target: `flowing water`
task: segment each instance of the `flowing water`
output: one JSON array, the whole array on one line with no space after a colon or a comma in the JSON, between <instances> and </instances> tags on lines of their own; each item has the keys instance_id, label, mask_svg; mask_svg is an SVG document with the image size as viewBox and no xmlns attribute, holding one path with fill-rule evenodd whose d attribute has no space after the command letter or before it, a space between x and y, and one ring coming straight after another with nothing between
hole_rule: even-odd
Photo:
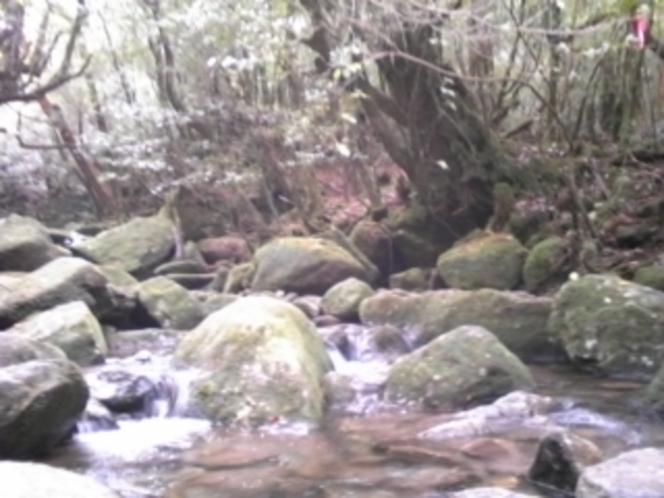
<instances>
[{"instance_id":1,"label":"flowing water","mask_svg":"<svg viewBox=\"0 0 664 498\"><path fill-rule=\"evenodd\" d=\"M342 410L330 411L317 431L304 426L272 426L256 432L215 428L205 421L182 417L171 389L158 389L152 398L162 409L145 408L152 417L120 420L119 429L80 433L48 463L95 477L117 491L125 498L324 497L334 498L443 497L447 491L486 485L496 486L538 494L523 478L534 457L539 439L547 429L537 424L520 424L466 437L435 441L418 438L417 434L454 417L448 413L404 412L380 405L380 391L389 363L362 346L358 339L351 355L343 356L334 346L329 347L337 372L349 378L359 395ZM537 383L536 393L568 400L566 408L551 415L548 419L594 442L607 458L629 448L648 446L664 446L664 432L658 422L643 419L630 404L631 394L643 386L634 383L606 381L575 372L567 367L531 367ZM124 367L161 380L175 375L169 385L179 385L175 398L185 396L188 377L168 371L167 358L151 360L151 366L125 363Z\"/></svg>"}]
</instances>

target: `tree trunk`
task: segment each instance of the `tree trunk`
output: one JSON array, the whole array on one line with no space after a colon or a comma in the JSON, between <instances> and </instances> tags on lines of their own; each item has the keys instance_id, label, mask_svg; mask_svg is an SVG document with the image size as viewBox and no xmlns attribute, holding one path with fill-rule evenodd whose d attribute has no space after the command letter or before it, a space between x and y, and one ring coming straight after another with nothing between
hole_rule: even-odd
<instances>
[{"instance_id":1,"label":"tree trunk","mask_svg":"<svg viewBox=\"0 0 664 498\"><path fill-rule=\"evenodd\" d=\"M361 103L377 137L393 160L406 174L413 185L420 203L426 207L436 225L431 231L440 245L448 245L475 228L485 226L493 212L493 187L496 182L509 180L509 160L501 145L483 120L477 98L442 55L441 48L430 42L437 35L432 24L403 23L374 47L377 51L388 55L377 59L377 68L385 91L378 90L363 73L356 77L351 86L362 93ZM319 54L318 65L330 62L334 33L325 25L323 7L314 0L302 0L302 4L308 9L316 26L316 36L304 42ZM359 33L369 39L372 34Z\"/></svg>"}]
</instances>

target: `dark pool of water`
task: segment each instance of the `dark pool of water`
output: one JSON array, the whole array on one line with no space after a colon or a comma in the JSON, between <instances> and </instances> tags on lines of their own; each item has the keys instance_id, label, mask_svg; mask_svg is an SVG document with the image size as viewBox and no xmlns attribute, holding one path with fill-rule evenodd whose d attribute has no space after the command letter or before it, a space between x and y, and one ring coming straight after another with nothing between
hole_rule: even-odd
<instances>
[{"instance_id":1,"label":"dark pool of water","mask_svg":"<svg viewBox=\"0 0 664 498\"><path fill-rule=\"evenodd\" d=\"M534 457L538 441L543 432L535 427L520 426L495 434L438 442L418 440L416 434L450 418L452 414L380 412L359 416L330 413L320 429L312 432L303 427L284 427L258 433L235 430L213 429L204 421L173 418L151 419L124 422L120 431L81 434L48 463L90 475L118 490L124 498L168 497L173 498L311 497L340 498L442 497L447 492L486 484L537 494L523 478ZM566 420L561 413L560 423L569 424L570 430L593 441L609 457L631 447L664 446L664 434L660 423L640 416L631 401L633 395L641 386L634 383L606 381L560 367L533 367L532 371L538 385L536 393L573 399L577 413Z\"/></svg>"}]
</instances>

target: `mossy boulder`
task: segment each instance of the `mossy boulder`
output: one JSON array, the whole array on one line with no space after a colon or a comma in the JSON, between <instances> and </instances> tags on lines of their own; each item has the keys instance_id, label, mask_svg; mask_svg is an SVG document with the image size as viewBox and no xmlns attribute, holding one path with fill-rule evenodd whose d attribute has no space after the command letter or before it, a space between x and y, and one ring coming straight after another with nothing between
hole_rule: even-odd
<instances>
[{"instance_id":1,"label":"mossy boulder","mask_svg":"<svg viewBox=\"0 0 664 498\"><path fill-rule=\"evenodd\" d=\"M660 291L664 291L664 266L648 266L644 267L638 268L634 274L633 281L638 284L656 289Z\"/></svg>"},{"instance_id":2,"label":"mossy boulder","mask_svg":"<svg viewBox=\"0 0 664 498\"><path fill-rule=\"evenodd\" d=\"M491 288L501 290L508 290L516 288L521 282L523 265L527 255L527 251L512 235L488 233L462 242L440 255L436 264L439 274L450 287L468 290L484 288Z\"/></svg>"},{"instance_id":3,"label":"mossy boulder","mask_svg":"<svg viewBox=\"0 0 664 498\"><path fill-rule=\"evenodd\" d=\"M551 334L558 336L572 361L610 376L635 378L652 377L662 363L662 352L664 348L664 293L609 275L587 275L564 285L556 296L548 327Z\"/></svg>"},{"instance_id":4,"label":"mossy boulder","mask_svg":"<svg viewBox=\"0 0 664 498\"><path fill-rule=\"evenodd\" d=\"M0 271L32 271L49 262L69 253L52 243L46 228L34 219L17 215L12 215L0 219Z\"/></svg>"},{"instance_id":5,"label":"mossy boulder","mask_svg":"<svg viewBox=\"0 0 664 498\"><path fill-rule=\"evenodd\" d=\"M524 361L532 362L557 360L564 356L559 345L548 335L546 327L552 305L552 298L534 296L525 293L484 289L476 291L444 290L414 294L397 290L381 291L364 301L360 308L360 318L362 323L369 326L390 325L403 330L408 342L416 346L422 345L462 325L479 325L492 331L500 341Z\"/></svg>"},{"instance_id":6,"label":"mossy boulder","mask_svg":"<svg viewBox=\"0 0 664 498\"><path fill-rule=\"evenodd\" d=\"M35 360L0 368L0 458L18 459L39 457L47 454L67 440L74 434L78 418L84 411L90 393L80 368L69 360Z\"/></svg>"},{"instance_id":7,"label":"mossy boulder","mask_svg":"<svg viewBox=\"0 0 664 498\"><path fill-rule=\"evenodd\" d=\"M250 287L256 269L256 265L252 262L238 264L233 266L229 271L219 270L218 280L222 279L222 273L225 273L222 292L228 294L238 293ZM215 284L215 289L219 289L220 281Z\"/></svg>"},{"instance_id":8,"label":"mossy boulder","mask_svg":"<svg viewBox=\"0 0 664 498\"><path fill-rule=\"evenodd\" d=\"M535 384L526 366L512 353L488 330L477 326L463 326L449 332L394 363L389 370L386 386L386 398L392 402L414 404L424 407L439 409L452 409L494 400L514 390L531 388Z\"/></svg>"},{"instance_id":9,"label":"mossy boulder","mask_svg":"<svg viewBox=\"0 0 664 498\"><path fill-rule=\"evenodd\" d=\"M364 266L348 252L337 244L329 240L305 237L283 237L275 240L261 247L254 256L256 267L251 284L252 291L279 290L301 294L311 294L322 295L334 285L348 278L354 277L363 281L370 281L370 276Z\"/></svg>"},{"instance_id":10,"label":"mossy boulder","mask_svg":"<svg viewBox=\"0 0 664 498\"><path fill-rule=\"evenodd\" d=\"M383 224L371 221L365 220L358 223L351 232L349 238L352 244L360 250L376 267L383 276L389 271L391 264L391 245L392 247L391 235L388 228Z\"/></svg>"},{"instance_id":11,"label":"mossy boulder","mask_svg":"<svg viewBox=\"0 0 664 498\"><path fill-rule=\"evenodd\" d=\"M529 253L525 261L523 269L523 279L526 289L532 292L545 290L557 284L561 284L566 281L571 268L566 262L569 249L564 239L560 237L549 237L535 245Z\"/></svg>"},{"instance_id":12,"label":"mossy boulder","mask_svg":"<svg viewBox=\"0 0 664 498\"><path fill-rule=\"evenodd\" d=\"M7 328L33 313L44 311L61 304L76 301L83 301L100 320L114 313L122 297L109 285L106 276L94 265L80 258L62 257L50 262L4 288L0 288L0 329Z\"/></svg>"},{"instance_id":13,"label":"mossy boulder","mask_svg":"<svg viewBox=\"0 0 664 498\"><path fill-rule=\"evenodd\" d=\"M374 294L374 290L367 283L355 278L350 278L338 283L328 290L323 296L321 304L322 312L336 317L340 319L349 321L358 319L359 307L363 300Z\"/></svg>"},{"instance_id":14,"label":"mossy boulder","mask_svg":"<svg viewBox=\"0 0 664 498\"><path fill-rule=\"evenodd\" d=\"M157 267L166 261L174 251L175 237L175 228L171 220L166 216L161 214L150 217L140 217L118 226L102 232L96 236L76 243L71 248L74 252L96 263L104 265L115 264L137 278L145 278Z\"/></svg>"},{"instance_id":15,"label":"mossy boulder","mask_svg":"<svg viewBox=\"0 0 664 498\"><path fill-rule=\"evenodd\" d=\"M319 421L323 412L323 399L322 380L325 373L331 369L331 362L324 345L312 322L294 305L274 298L263 296L253 296L240 299L208 317L182 340L175 352L175 365L196 367L205 373L192 387L193 408L212 420L228 423L248 423L254 425L266 423L283 418L290 420L302 420L315 423Z\"/></svg>"},{"instance_id":16,"label":"mossy boulder","mask_svg":"<svg viewBox=\"0 0 664 498\"><path fill-rule=\"evenodd\" d=\"M37 341L55 346L65 353L68 359L83 367L97 364L103 361L108 349L105 337L99 323L86 304L80 301L76 301L57 306L49 310L35 314L16 324L7 331Z\"/></svg>"},{"instance_id":17,"label":"mossy boulder","mask_svg":"<svg viewBox=\"0 0 664 498\"><path fill-rule=\"evenodd\" d=\"M141 283L138 287L138 296L139 308L151 318L157 324L163 328L183 330L191 329L200 323L204 317L204 311L199 301L192 296L189 291L177 283L166 277L155 277Z\"/></svg>"},{"instance_id":18,"label":"mossy boulder","mask_svg":"<svg viewBox=\"0 0 664 498\"><path fill-rule=\"evenodd\" d=\"M20 335L7 332L0 333L0 368L25 362L35 360L45 360L58 359L62 360L66 359L64 352L51 344L39 342Z\"/></svg>"},{"instance_id":19,"label":"mossy boulder","mask_svg":"<svg viewBox=\"0 0 664 498\"><path fill-rule=\"evenodd\" d=\"M431 267L435 265L437 258L441 251L441 247L430 240L416 233L403 229L395 231L392 241L396 268L427 267Z\"/></svg>"},{"instance_id":20,"label":"mossy boulder","mask_svg":"<svg viewBox=\"0 0 664 498\"><path fill-rule=\"evenodd\" d=\"M389 279L389 286L393 289L400 289L410 291L424 291L429 289L431 270L424 268L410 268L410 269L391 275Z\"/></svg>"}]
</instances>

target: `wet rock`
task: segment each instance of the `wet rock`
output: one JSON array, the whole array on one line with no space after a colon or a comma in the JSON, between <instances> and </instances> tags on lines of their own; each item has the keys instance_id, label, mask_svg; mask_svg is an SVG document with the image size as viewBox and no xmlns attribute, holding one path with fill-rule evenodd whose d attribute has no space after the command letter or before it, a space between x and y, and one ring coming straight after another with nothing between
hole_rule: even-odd
<instances>
[{"instance_id":1,"label":"wet rock","mask_svg":"<svg viewBox=\"0 0 664 498\"><path fill-rule=\"evenodd\" d=\"M35 498L39 497L60 498L121 498L119 494L90 478L76 473L43 464L23 462L6 462L0 462L0 481L3 487L3 498Z\"/></svg>"},{"instance_id":2,"label":"wet rock","mask_svg":"<svg viewBox=\"0 0 664 498\"><path fill-rule=\"evenodd\" d=\"M385 360L390 363L395 361L402 356L412 351L399 328L387 325L385 326L379 326L370 328L367 332L369 339L368 343L369 349L375 351L378 357Z\"/></svg>"},{"instance_id":3,"label":"wet rock","mask_svg":"<svg viewBox=\"0 0 664 498\"><path fill-rule=\"evenodd\" d=\"M583 472L576 487L576 498L651 498L664 496L664 451L660 449L650 448L629 451L596 465L586 468Z\"/></svg>"},{"instance_id":4,"label":"wet rock","mask_svg":"<svg viewBox=\"0 0 664 498\"><path fill-rule=\"evenodd\" d=\"M456 408L486 400L495 399L511 391L532 387L534 383L528 370L515 355L510 352L492 333L481 327L473 326L462 326L438 338L394 363L389 370L386 387L386 396L388 400L399 403L413 403L432 408Z\"/></svg>"},{"instance_id":5,"label":"wet rock","mask_svg":"<svg viewBox=\"0 0 664 498\"><path fill-rule=\"evenodd\" d=\"M251 262L236 265L228 272L223 289L223 293L238 293L250 287L256 268L255 264Z\"/></svg>"},{"instance_id":6,"label":"wet rock","mask_svg":"<svg viewBox=\"0 0 664 498\"><path fill-rule=\"evenodd\" d=\"M186 332L180 330L153 328L152 329L130 330L115 332L108 334L109 355L116 358L126 358L135 355L144 350L150 351L157 354L162 353L171 353Z\"/></svg>"},{"instance_id":7,"label":"wet rock","mask_svg":"<svg viewBox=\"0 0 664 498\"><path fill-rule=\"evenodd\" d=\"M390 257L392 243L389 229L382 224L371 221L361 221L352 230L350 236L350 241L377 267L380 274L385 275L389 272L391 264Z\"/></svg>"},{"instance_id":8,"label":"wet rock","mask_svg":"<svg viewBox=\"0 0 664 498\"><path fill-rule=\"evenodd\" d=\"M664 347L664 293L608 275L587 275L564 285L556 297L548 326L551 333L559 337L570 358L584 367L592 368L602 373L627 378L651 377L662 362L662 351Z\"/></svg>"},{"instance_id":9,"label":"wet rock","mask_svg":"<svg viewBox=\"0 0 664 498\"><path fill-rule=\"evenodd\" d=\"M79 367L67 360L35 360L0 369L0 457L17 459L40 456L48 453L71 437L75 429L77 420L84 410L88 399L88 388ZM4 478L1 482L6 485Z\"/></svg>"},{"instance_id":10,"label":"wet rock","mask_svg":"<svg viewBox=\"0 0 664 498\"><path fill-rule=\"evenodd\" d=\"M490 233L485 235L473 238L466 242L462 242L440 255L436 264L439 274L450 287L468 290L486 288L502 290L508 290L516 288L521 281L523 267L528 251L511 235Z\"/></svg>"},{"instance_id":11,"label":"wet rock","mask_svg":"<svg viewBox=\"0 0 664 498\"><path fill-rule=\"evenodd\" d=\"M602 453L594 443L571 432L562 430L557 430L548 434L540 441L535 459L528 472L528 478L532 483L546 491L550 492L555 490L572 495L576 487L579 477L585 468L602 462Z\"/></svg>"},{"instance_id":12,"label":"wet rock","mask_svg":"<svg viewBox=\"0 0 664 498\"><path fill-rule=\"evenodd\" d=\"M159 214L151 217L140 217L118 226L102 232L94 237L72 245L71 249L78 254L98 264L116 264L129 273L138 278L144 278L150 275L155 268L166 261L174 251L175 237L175 227L166 215Z\"/></svg>"},{"instance_id":13,"label":"wet rock","mask_svg":"<svg viewBox=\"0 0 664 498\"><path fill-rule=\"evenodd\" d=\"M352 277L369 282L370 277L363 265L348 252L333 242L316 238L307 238L285 237L273 241L261 247L255 254L256 269L250 288L255 291L267 290L322 295L335 284Z\"/></svg>"},{"instance_id":14,"label":"wet rock","mask_svg":"<svg viewBox=\"0 0 664 498\"><path fill-rule=\"evenodd\" d=\"M156 371L142 370L119 366L108 366L94 372L86 374L86 379L90 388L90 396L115 413L122 413L140 417L166 416L174 411L177 399L177 387L172 379Z\"/></svg>"},{"instance_id":15,"label":"wet rock","mask_svg":"<svg viewBox=\"0 0 664 498\"><path fill-rule=\"evenodd\" d=\"M105 276L92 264L79 258L58 258L24 277L11 288L16 292L0 293L0 329L6 328L34 313L47 310L61 304L77 301L83 301L97 317L101 319L112 314L118 305L117 299L118 293L109 285Z\"/></svg>"},{"instance_id":16,"label":"wet rock","mask_svg":"<svg viewBox=\"0 0 664 498\"><path fill-rule=\"evenodd\" d=\"M389 287L392 289L400 289L408 291L424 291L429 290L429 286L431 270L423 268L412 268L405 271L391 275L389 279Z\"/></svg>"},{"instance_id":17,"label":"wet rock","mask_svg":"<svg viewBox=\"0 0 664 498\"><path fill-rule=\"evenodd\" d=\"M451 420L438 425L420 433L418 438L440 440L463 437L476 437L499 433L508 429L528 424L541 426L546 422L545 418L534 420L534 417L548 414L562 407L561 403L553 398L520 391L514 391L498 399L494 403L461 412L453 416Z\"/></svg>"},{"instance_id":18,"label":"wet rock","mask_svg":"<svg viewBox=\"0 0 664 498\"><path fill-rule=\"evenodd\" d=\"M85 409L77 424L77 432L82 433L94 432L112 430L118 430L119 426L112 412L104 405L96 399L89 399Z\"/></svg>"},{"instance_id":19,"label":"wet rock","mask_svg":"<svg viewBox=\"0 0 664 498\"><path fill-rule=\"evenodd\" d=\"M202 305L183 287L166 277L155 277L141 283L138 288L138 299L141 307L154 322L165 328L184 330L191 329L200 323L204 316Z\"/></svg>"},{"instance_id":20,"label":"wet rock","mask_svg":"<svg viewBox=\"0 0 664 498\"><path fill-rule=\"evenodd\" d=\"M63 351L53 345L36 341L23 336L3 331L0 335L0 368L18 364L29 361L36 360L65 360L66 357Z\"/></svg>"},{"instance_id":21,"label":"wet rock","mask_svg":"<svg viewBox=\"0 0 664 498\"><path fill-rule=\"evenodd\" d=\"M247 261L251 258L251 250L246 242L243 238L235 236L222 236L219 237L203 239L198 242L198 248L203 257L208 264L213 264L220 261L225 260L231 261L236 264Z\"/></svg>"},{"instance_id":22,"label":"wet rock","mask_svg":"<svg viewBox=\"0 0 664 498\"><path fill-rule=\"evenodd\" d=\"M68 359L83 367L102 362L108 350L104 335L99 323L86 304L81 301L75 301L57 306L53 309L35 314L16 324L7 331L38 341L47 343L57 347L65 353Z\"/></svg>"},{"instance_id":23,"label":"wet rock","mask_svg":"<svg viewBox=\"0 0 664 498\"><path fill-rule=\"evenodd\" d=\"M538 243L532 248L525 261L523 269L523 279L526 289L532 292L545 290L566 281L571 269L570 264L573 258L569 258L569 249L568 245L562 237L550 237Z\"/></svg>"},{"instance_id":24,"label":"wet rock","mask_svg":"<svg viewBox=\"0 0 664 498\"><path fill-rule=\"evenodd\" d=\"M553 299L546 297L536 297L522 292L508 292L485 289L476 291L446 290L425 292L417 294L400 291L380 291L364 301L360 307L360 318L362 323L369 326L390 325L399 328L411 345L417 346L425 344L459 326L470 324L482 326L494 333L503 344L525 361L551 361L564 357L561 347L552 340L546 329Z\"/></svg>"},{"instance_id":25,"label":"wet rock","mask_svg":"<svg viewBox=\"0 0 664 498\"><path fill-rule=\"evenodd\" d=\"M491 487L485 487L481 488L476 488L448 494L445 498L526 498L536 496L536 495L525 494L501 488Z\"/></svg>"},{"instance_id":26,"label":"wet rock","mask_svg":"<svg viewBox=\"0 0 664 498\"><path fill-rule=\"evenodd\" d=\"M351 377L347 375L334 371L325 374L322 384L326 403L329 407L336 408L345 407L354 401L356 396L356 390L353 386Z\"/></svg>"},{"instance_id":27,"label":"wet rock","mask_svg":"<svg viewBox=\"0 0 664 498\"><path fill-rule=\"evenodd\" d=\"M359 308L362 301L374 294L374 290L366 283L356 278L349 278L332 286L323 296L321 305L323 313L331 315L336 317L343 321L354 321L358 319L359 313Z\"/></svg>"},{"instance_id":28,"label":"wet rock","mask_svg":"<svg viewBox=\"0 0 664 498\"><path fill-rule=\"evenodd\" d=\"M19 271L30 272L55 259L70 254L68 251L64 250L53 244L48 234L48 230L36 220L18 215L12 215L0 219L0 271Z\"/></svg>"},{"instance_id":29,"label":"wet rock","mask_svg":"<svg viewBox=\"0 0 664 498\"><path fill-rule=\"evenodd\" d=\"M292 303L302 311L311 319L313 319L318 316L321 312L321 308L322 298L319 296L310 295L306 296L301 296L294 299Z\"/></svg>"},{"instance_id":30,"label":"wet rock","mask_svg":"<svg viewBox=\"0 0 664 498\"><path fill-rule=\"evenodd\" d=\"M182 340L175 352L176 365L189 365L204 370L204 375L193 385L192 402L205 416L216 421L258 424L269 422L280 418L317 422L322 415L323 405L322 377L331 367L329 356L311 321L296 306L271 297L253 296L244 298L209 316Z\"/></svg>"}]
</instances>

